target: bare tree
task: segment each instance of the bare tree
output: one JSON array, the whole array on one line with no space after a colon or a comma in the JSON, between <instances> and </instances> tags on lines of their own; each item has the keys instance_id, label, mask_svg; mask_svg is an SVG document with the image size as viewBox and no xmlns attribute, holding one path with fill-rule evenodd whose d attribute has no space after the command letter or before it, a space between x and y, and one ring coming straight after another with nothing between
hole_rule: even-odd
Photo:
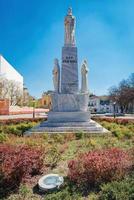
<instances>
[{"instance_id":1,"label":"bare tree","mask_svg":"<svg viewBox=\"0 0 134 200\"><path fill-rule=\"evenodd\" d=\"M118 106L119 106L122 113L126 112L130 112L133 113L134 111L134 73L132 73L128 79L124 80L121 81L117 87L112 87L109 89L109 93L111 100L116 102Z\"/></svg>"},{"instance_id":2,"label":"bare tree","mask_svg":"<svg viewBox=\"0 0 134 200\"><path fill-rule=\"evenodd\" d=\"M10 105L20 105L22 100L22 89L21 91L19 83L14 81L5 79L6 78L0 78L0 98L3 99L8 98L10 101Z\"/></svg>"},{"instance_id":3,"label":"bare tree","mask_svg":"<svg viewBox=\"0 0 134 200\"><path fill-rule=\"evenodd\" d=\"M8 93L8 81L4 78L1 77L0 80L0 97L1 99L5 99L7 97Z\"/></svg>"}]
</instances>

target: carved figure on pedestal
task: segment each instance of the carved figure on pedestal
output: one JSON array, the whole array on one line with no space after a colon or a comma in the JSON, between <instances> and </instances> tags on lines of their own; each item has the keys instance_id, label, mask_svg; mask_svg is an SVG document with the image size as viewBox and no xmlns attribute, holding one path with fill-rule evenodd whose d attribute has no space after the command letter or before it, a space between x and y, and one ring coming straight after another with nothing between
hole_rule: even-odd
<instances>
[{"instance_id":1,"label":"carved figure on pedestal","mask_svg":"<svg viewBox=\"0 0 134 200\"><path fill-rule=\"evenodd\" d=\"M54 62L53 75L53 79L54 91L57 93L61 92L60 91L60 68L59 64L58 59L55 59Z\"/></svg>"},{"instance_id":2,"label":"carved figure on pedestal","mask_svg":"<svg viewBox=\"0 0 134 200\"><path fill-rule=\"evenodd\" d=\"M87 62L88 61L84 60L81 68L81 92L84 93L88 92L88 71Z\"/></svg>"},{"instance_id":3,"label":"carved figure on pedestal","mask_svg":"<svg viewBox=\"0 0 134 200\"><path fill-rule=\"evenodd\" d=\"M65 45L75 45L75 18L76 17L72 16L72 10L70 7L68 10L68 14L65 18L64 25L65 23Z\"/></svg>"}]
</instances>

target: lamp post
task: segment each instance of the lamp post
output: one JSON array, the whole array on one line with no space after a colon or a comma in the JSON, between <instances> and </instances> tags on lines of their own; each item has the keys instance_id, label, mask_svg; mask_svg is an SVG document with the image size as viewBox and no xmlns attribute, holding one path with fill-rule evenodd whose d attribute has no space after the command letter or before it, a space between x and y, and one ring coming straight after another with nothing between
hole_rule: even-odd
<instances>
[{"instance_id":1,"label":"lamp post","mask_svg":"<svg viewBox=\"0 0 134 200\"><path fill-rule=\"evenodd\" d=\"M35 100L33 100L33 120L35 117Z\"/></svg>"},{"instance_id":2,"label":"lamp post","mask_svg":"<svg viewBox=\"0 0 134 200\"><path fill-rule=\"evenodd\" d=\"M117 102L113 102L114 114L114 119L116 116L115 109L116 103Z\"/></svg>"}]
</instances>

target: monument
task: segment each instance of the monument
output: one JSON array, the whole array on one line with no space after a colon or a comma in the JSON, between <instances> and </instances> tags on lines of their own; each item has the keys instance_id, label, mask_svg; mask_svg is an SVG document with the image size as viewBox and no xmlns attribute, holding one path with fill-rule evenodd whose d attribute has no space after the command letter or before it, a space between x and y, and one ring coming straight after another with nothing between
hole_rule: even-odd
<instances>
[{"instance_id":1,"label":"monument","mask_svg":"<svg viewBox=\"0 0 134 200\"><path fill-rule=\"evenodd\" d=\"M52 106L51 110L48 114L48 120L43 122L37 127L31 130L37 132L70 132L84 130L82 131L95 133L98 132L105 132L104 128L95 122L90 119L90 113L88 107L89 98L88 81L88 65L86 60L83 61L81 68L81 89L79 89L78 66L78 62L77 49L75 39L75 18L72 13L72 9L70 7L67 14L65 17L64 24L65 34L64 41L64 45L62 48L62 60L61 69L60 67L58 59L54 59L54 67L52 72L53 76L53 80L54 90L51 97L52 99Z\"/></svg>"}]
</instances>

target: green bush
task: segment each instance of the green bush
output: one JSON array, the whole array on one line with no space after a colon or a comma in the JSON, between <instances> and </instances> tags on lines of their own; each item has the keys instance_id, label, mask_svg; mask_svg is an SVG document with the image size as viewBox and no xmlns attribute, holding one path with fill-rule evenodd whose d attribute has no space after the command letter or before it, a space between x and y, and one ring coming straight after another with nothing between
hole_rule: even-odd
<instances>
[{"instance_id":1,"label":"green bush","mask_svg":"<svg viewBox=\"0 0 134 200\"><path fill-rule=\"evenodd\" d=\"M134 127L132 123L123 123L123 120L122 123L118 123L115 121L116 122L112 121L114 122L110 121L102 121L100 122L102 126L103 126L107 129L111 131L113 135L119 139L124 138L124 137L128 139L131 139L134 135Z\"/></svg>"},{"instance_id":2,"label":"green bush","mask_svg":"<svg viewBox=\"0 0 134 200\"><path fill-rule=\"evenodd\" d=\"M83 131L79 131L75 133L75 136L77 140L82 139L84 135Z\"/></svg>"},{"instance_id":3,"label":"green bush","mask_svg":"<svg viewBox=\"0 0 134 200\"><path fill-rule=\"evenodd\" d=\"M128 124L127 128L133 132L134 132L134 124Z\"/></svg>"},{"instance_id":4,"label":"green bush","mask_svg":"<svg viewBox=\"0 0 134 200\"><path fill-rule=\"evenodd\" d=\"M134 135L134 133L130 131L126 131L124 134L124 135L127 139L131 139Z\"/></svg>"},{"instance_id":5,"label":"green bush","mask_svg":"<svg viewBox=\"0 0 134 200\"><path fill-rule=\"evenodd\" d=\"M48 141L49 137L49 134L47 133L43 133L42 136L45 141Z\"/></svg>"},{"instance_id":6,"label":"green bush","mask_svg":"<svg viewBox=\"0 0 134 200\"><path fill-rule=\"evenodd\" d=\"M59 162L61 158L61 154L56 146L52 146L48 151L46 157L46 165L52 168L56 167L58 162Z\"/></svg>"},{"instance_id":7,"label":"green bush","mask_svg":"<svg viewBox=\"0 0 134 200\"><path fill-rule=\"evenodd\" d=\"M125 178L125 179L119 182L115 181L107 184L104 184L101 188L100 196L99 199L102 200L133 200L134 198L134 180L131 176L131 178L129 177L130 178Z\"/></svg>"},{"instance_id":8,"label":"green bush","mask_svg":"<svg viewBox=\"0 0 134 200\"><path fill-rule=\"evenodd\" d=\"M24 199L27 197L30 192L30 190L27 186L26 184L20 184L19 191L19 193L22 197Z\"/></svg>"},{"instance_id":9,"label":"green bush","mask_svg":"<svg viewBox=\"0 0 134 200\"><path fill-rule=\"evenodd\" d=\"M23 123L12 125L14 124L6 125L2 126L1 129L5 134L13 134L18 136L22 136L24 132L33 127L36 123L35 122L31 122L29 123Z\"/></svg>"},{"instance_id":10,"label":"green bush","mask_svg":"<svg viewBox=\"0 0 134 200\"><path fill-rule=\"evenodd\" d=\"M23 132L21 133L23 133L34 126L32 124L34 123L30 123L28 124L21 124L16 126L17 129L21 131Z\"/></svg>"},{"instance_id":11,"label":"green bush","mask_svg":"<svg viewBox=\"0 0 134 200\"><path fill-rule=\"evenodd\" d=\"M122 128L116 128L112 130L112 134L119 139L123 137L123 135L121 129Z\"/></svg>"},{"instance_id":12,"label":"green bush","mask_svg":"<svg viewBox=\"0 0 134 200\"><path fill-rule=\"evenodd\" d=\"M4 132L9 134L13 134L19 136L23 135L22 134L22 131L18 129L17 128L15 125L12 125L8 127L7 126Z\"/></svg>"},{"instance_id":13,"label":"green bush","mask_svg":"<svg viewBox=\"0 0 134 200\"><path fill-rule=\"evenodd\" d=\"M133 134L134 135L132 131L126 127L118 126L117 128L113 129L112 130L112 134L119 139L124 138L124 137L129 139L132 138Z\"/></svg>"},{"instance_id":14,"label":"green bush","mask_svg":"<svg viewBox=\"0 0 134 200\"><path fill-rule=\"evenodd\" d=\"M7 135L2 132L0 132L0 143L2 143L6 141L8 137L6 136Z\"/></svg>"},{"instance_id":15,"label":"green bush","mask_svg":"<svg viewBox=\"0 0 134 200\"><path fill-rule=\"evenodd\" d=\"M61 134L55 133L51 135L51 139L53 139L55 143L58 143L63 144L64 142L64 136Z\"/></svg>"},{"instance_id":16,"label":"green bush","mask_svg":"<svg viewBox=\"0 0 134 200\"><path fill-rule=\"evenodd\" d=\"M44 199L45 200L82 200L82 196L81 198L80 195L77 193L73 193L75 194L70 193L67 189L62 189L64 190L60 189L62 190L60 191L46 195Z\"/></svg>"}]
</instances>

